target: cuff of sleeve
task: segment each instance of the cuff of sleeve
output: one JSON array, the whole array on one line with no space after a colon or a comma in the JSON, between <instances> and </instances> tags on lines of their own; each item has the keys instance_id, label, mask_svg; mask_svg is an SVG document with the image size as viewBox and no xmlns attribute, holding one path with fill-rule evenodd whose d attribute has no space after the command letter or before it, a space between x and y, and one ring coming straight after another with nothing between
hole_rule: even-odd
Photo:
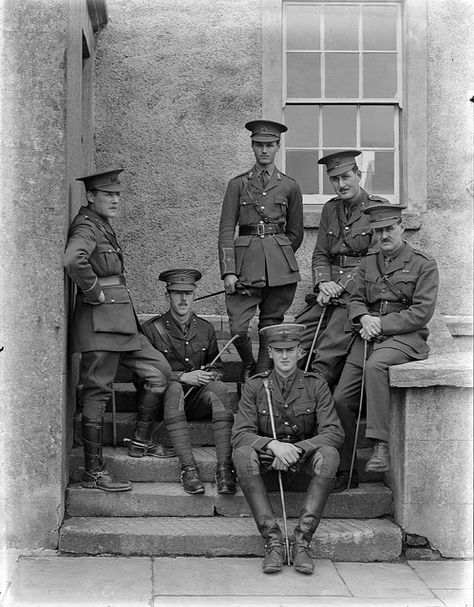
<instances>
[{"instance_id":1,"label":"cuff of sleeve","mask_svg":"<svg viewBox=\"0 0 474 607\"><path fill-rule=\"evenodd\" d=\"M270 442L275 439L268 437L264 437L258 436L252 445L253 448L257 450L263 450L268 444Z\"/></svg>"}]
</instances>

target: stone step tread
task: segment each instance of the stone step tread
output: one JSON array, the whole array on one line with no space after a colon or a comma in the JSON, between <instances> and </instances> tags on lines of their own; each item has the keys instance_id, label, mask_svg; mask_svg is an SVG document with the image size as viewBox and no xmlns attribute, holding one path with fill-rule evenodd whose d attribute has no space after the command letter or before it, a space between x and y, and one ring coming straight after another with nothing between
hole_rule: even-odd
<instances>
[{"instance_id":1,"label":"stone step tread","mask_svg":"<svg viewBox=\"0 0 474 607\"><path fill-rule=\"evenodd\" d=\"M128 456L127 448L120 446L116 448L106 446L103 450L103 456L109 471L119 477L128 479L134 482L146 482L151 481L175 482L179 481L180 469L179 462L177 457L162 459L153 457L133 458ZM216 462L216 451L214 446L201 446L192 448L199 469L201 478L205 482L213 482L214 478ZM384 480L384 473L365 473L364 467L371 454L371 449L361 448L357 449L359 475L361 482L375 482ZM81 446L72 448L69 461L70 479L74 483L80 480L82 473L80 469L83 465L83 450Z\"/></svg>"},{"instance_id":2,"label":"stone step tread","mask_svg":"<svg viewBox=\"0 0 474 607\"><path fill-rule=\"evenodd\" d=\"M59 549L64 552L80 554L164 555L243 556L263 556L263 542L252 518L196 517L181 518L177 517L108 518L90 517L75 517L65 520L60 530ZM313 553L316 558L327 558L338 561L390 561L399 557L402 546L402 536L400 528L387 519L358 520L354 519L323 519L320 524L313 539ZM290 536L296 523L296 519L288 519L288 531Z\"/></svg>"},{"instance_id":3,"label":"stone step tread","mask_svg":"<svg viewBox=\"0 0 474 607\"><path fill-rule=\"evenodd\" d=\"M179 483L159 482L135 483L130 491L118 493L108 493L98 489L85 489L79 484L71 484L67 490L66 509L68 516L130 517L139 516L176 516L180 517L199 516L250 516L250 510L240 488L231 496L218 494L214 483L204 483L205 493L201 495L190 495L185 492ZM356 489L330 495L323 515L326 518L373 518L393 514L393 499L391 490L381 483L362 484ZM285 491L286 510L289 517L298 517L305 495L303 491ZM278 492L270 491L269 496L276 513L281 512L280 497Z\"/></svg>"}]
</instances>

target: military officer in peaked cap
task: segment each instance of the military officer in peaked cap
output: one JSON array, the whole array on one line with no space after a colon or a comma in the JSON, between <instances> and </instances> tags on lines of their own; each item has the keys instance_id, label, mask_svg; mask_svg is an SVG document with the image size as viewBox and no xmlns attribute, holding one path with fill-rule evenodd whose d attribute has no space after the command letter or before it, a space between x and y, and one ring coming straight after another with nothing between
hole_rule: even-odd
<instances>
[{"instance_id":1,"label":"military officer in peaked cap","mask_svg":"<svg viewBox=\"0 0 474 607\"><path fill-rule=\"evenodd\" d=\"M111 396L113 383L119 362L144 380L144 392L138 406L138 417L134 438L144 452L150 437L152 426L171 372L170 366L162 354L153 348L141 331L126 283L123 252L110 221L116 217L123 188L119 177L124 169L115 169L78 178L85 184L87 206L82 206L70 226L65 253L64 264L69 275L77 287L75 306L72 320L71 351L81 353L81 381L83 388L82 436L84 447L85 466L82 484L84 488L97 488L106 491L123 491L131 488L130 482L115 480L106 470L102 455L103 420L106 404Z\"/></svg>"},{"instance_id":2,"label":"military officer in peaked cap","mask_svg":"<svg viewBox=\"0 0 474 607\"><path fill-rule=\"evenodd\" d=\"M226 305L229 318L231 335L240 335L235 344L243 364L243 381L255 372L260 372L271 367L265 333L259 335L260 344L257 361L253 357L251 342L248 334L249 322L259 306L259 328L280 323L293 300L300 275L295 253L304 238L302 198L299 186L294 179L282 173L275 165L275 157L279 149L281 134L287 130L286 125L266 120L253 120L244 125L251 133L252 148L256 162L250 170L231 179L227 187L221 213L218 242L220 269L226 293ZM234 239L236 225L239 232Z\"/></svg>"},{"instance_id":3,"label":"military officer in peaked cap","mask_svg":"<svg viewBox=\"0 0 474 607\"><path fill-rule=\"evenodd\" d=\"M201 272L194 269L171 269L161 273L159 279L166 283L166 297L170 307L166 313L149 319L143 326L143 331L151 343L170 363L172 370L170 383L164 395L164 420L172 446L179 457L181 468L180 480L185 491L192 494L199 494L205 491L193 453L187 419L193 420L211 416L217 456L216 480L217 492L221 494L231 494L235 492L235 476L232 468L230 438L234 418L226 387L222 380L223 366L219 357L215 330L211 323L192 312L192 303L197 282L201 277Z\"/></svg>"},{"instance_id":4,"label":"military officer in peaked cap","mask_svg":"<svg viewBox=\"0 0 474 607\"><path fill-rule=\"evenodd\" d=\"M361 173L357 165L357 157L362 153L358 150L344 150L322 157L317 163L325 165L328 177L337 195L324 205L312 258L312 274L314 294L309 298L308 306L297 315L295 320L307 326L303 340L303 348L308 353L319 320L324 307L326 307L325 317L320 332L313 364L313 369L323 374L331 388L335 385L342 369L347 351L349 336L343 331L346 318L346 305L361 261L369 250L372 235L367 216L362 212L368 205L389 202L384 198L369 194L360 186Z\"/></svg>"},{"instance_id":5,"label":"military officer in peaked cap","mask_svg":"<svg viewBox=\"0 0 474 607\"><path fill-rule=\"evenodd\" d=\"M341 450L340 474L346 474L350 467L352 450L355 439L355 418L360 398L361 380L364 356L364 343L368 346L364 382L367 406L367 419L366 436L374 441L374 450L366 466L367 471L386 471L390 467L388 446L390 401L389 366L427 358L429 350L427 339L429 332L427 325L434 312L438 288L438 271L436 261L430 256L403 241L404 226L401 205L376 204L363 210L374 232L379 252L370 252L362 262L354 284L349 302L349 322L356 336L348 356L339 382L334 392L336 407L347 437Z\"/></svg>"},{"instance_id":6,"label":"military officer in peaked cap","mask_svg":"<svg viewBox=\"0 0 474 607\"><path fill-rule=\"evenodd\" d=\"M274 366L273 370L256 374L245 383L232 433L233 459L241 488L249 505L260 533L266 541L266 555L263 562L263 573L273 573L282 570L284 555L282 532L276 520L265 486L271 486L275 471L281 471L286 488L295 490L305 477L306 494L292 541L292 561L297 571L307 574L313 573L313 563L310 556L310 543L318 525L333 484L339 460L338 450L343 440L343 433L330 391L324 379L311 372L305 372L297 368L303 324L281 324L262 328ZM272 427L272 417L275 425L275 440Z\"/></svg>"}]
</instances>

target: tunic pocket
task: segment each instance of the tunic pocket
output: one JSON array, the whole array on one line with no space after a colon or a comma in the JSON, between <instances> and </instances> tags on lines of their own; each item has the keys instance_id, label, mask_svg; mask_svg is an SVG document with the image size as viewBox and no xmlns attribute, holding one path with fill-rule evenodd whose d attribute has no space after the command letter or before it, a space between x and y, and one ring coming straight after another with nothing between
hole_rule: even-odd
<instances>
[{"instance_id":1,"label":"tunic pocket","mask_svg":"<svg viewBox=\"0 0 474 607\"><path fill-rule=\"evenodd\" d=\"M285 257L289 267L291 271L298 272L299 270L298 264L290 241L286 235L282 234L276 234L274 237L276 241L280 247Z\"/></svg>"},{"instance_id":2,"label":"tunic pocket","mask_svg":"<svg viewBox=\"0 0 474 607\"><path fill-rule=\"evenodd\" d=\"M102 332L123 334L130 335L137 333L137 325L131 302L128 294L124 287L107 287L103 289L107 301L99 305L92 307L92 320L94 332Z\"/></svg>"}]
</instances>

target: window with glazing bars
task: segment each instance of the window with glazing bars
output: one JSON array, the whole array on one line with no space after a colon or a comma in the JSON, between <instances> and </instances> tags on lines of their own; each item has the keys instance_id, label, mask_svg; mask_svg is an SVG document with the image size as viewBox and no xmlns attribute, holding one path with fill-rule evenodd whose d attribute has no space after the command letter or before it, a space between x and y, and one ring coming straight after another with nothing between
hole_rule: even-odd
<instances>
[{"instance_id":1,"label":"window with glazing bars","mask_svg":"<svg viewBox=\"0 0 474 607\"><path fill-rule=\"evenodd\" d=\"M284 141L285 171L300 183L305 203L323 204L334 192L322 166L317 164L317 160L324 155L343 149L360 149L363 154L357 160L363 175L362 184L367 191L385 196L392 202L399 201L399 136L401 85L401 5L393 2L283 2L283 98L284 120L289 129Z\"/></svg>"}]
</instances>

